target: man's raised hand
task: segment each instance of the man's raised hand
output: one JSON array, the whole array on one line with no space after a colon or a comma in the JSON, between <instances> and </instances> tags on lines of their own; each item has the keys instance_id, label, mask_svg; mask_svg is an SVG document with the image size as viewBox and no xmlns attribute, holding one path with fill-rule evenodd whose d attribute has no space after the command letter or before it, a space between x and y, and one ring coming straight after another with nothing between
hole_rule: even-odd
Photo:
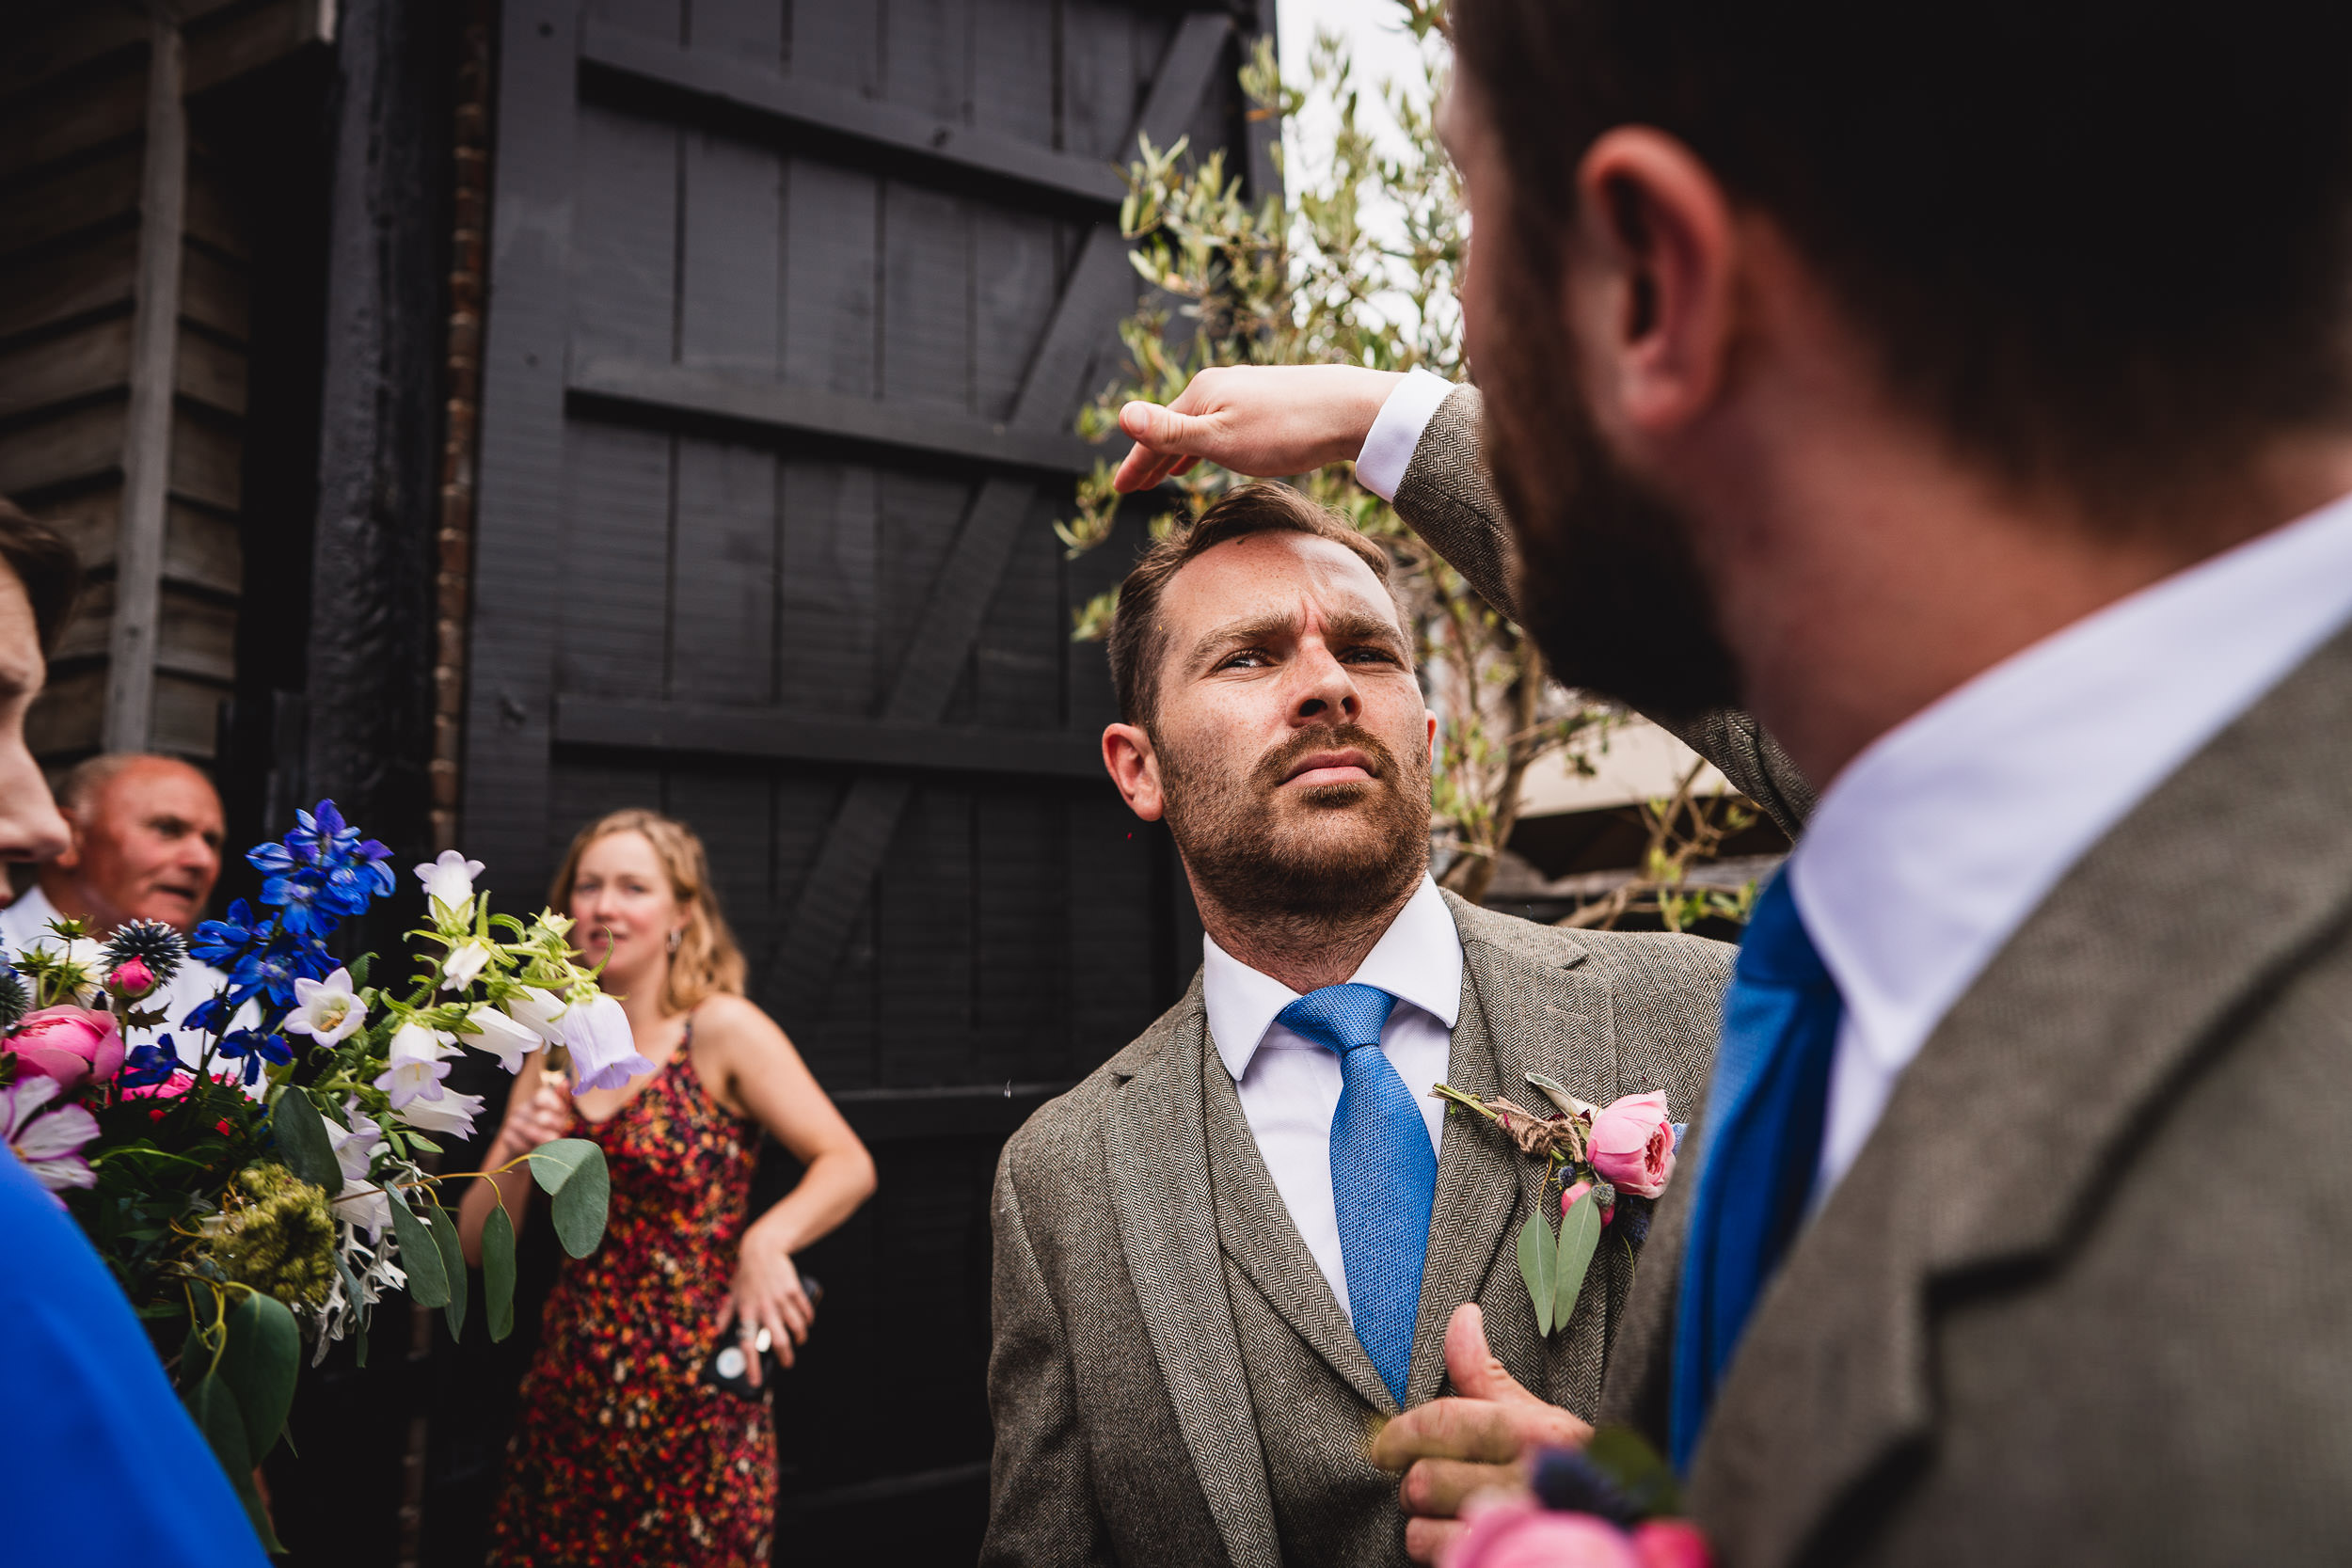
<instances>
[{"instance_id":1,"label":"man's raised hand","mask_svg":"<svg viewBox=\"0 0 2352 1568\"><path fill-rule=\"evenodd\" d=\"M1295 475L1357 456L1401 374L1349 366L1219 367L1200 372L1168 406L1131 401L1120 410L1120 428L1136 443L1115 475L1114 487L1123 493L1147 489L1205 459L1251 478Z\"/></svg>"},{"instance_id":2,"label":"man's raised hand","mask_svg":"<svg viewBox=\"0 0 2352 1568\"><path fill-rule=\"evenodd\" d=\"M1524 1389L1491 1353L1485 1335L1482 1310L1467 1302L1455 1309L1449 1323L1445 1346L1448 1376L1457 1394L1409 1410L1388 1423L1373 1443L1372 1461L1386 1470L1404 1472L1399 1493L1406 1516L1406 1548L1414 1561L1434 1563L1442 1548L1464 1528L1458 1517L1464 1500L1484 1490L1524 1488L1528 1480L1527 1455L1539 1447L1581 1447L1593 1433L1588 1423Z\"/></svg>"}]
</instances>

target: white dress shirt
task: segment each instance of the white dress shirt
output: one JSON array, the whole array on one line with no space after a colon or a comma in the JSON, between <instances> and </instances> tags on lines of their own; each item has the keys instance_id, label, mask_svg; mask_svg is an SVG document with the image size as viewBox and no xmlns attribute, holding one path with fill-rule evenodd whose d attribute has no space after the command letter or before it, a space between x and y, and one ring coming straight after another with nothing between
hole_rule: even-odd
<instances>
[{"instance_id":1,"label":"white dress shirt","mask_svg":"<svg viewBox=\"0 0 2352 1568\"><path fill-rule=\"evenodd\" d=\"M1204 1004L1211 1041L1233 1079L1246 1120L1275 1184L1302 1239L1344 1313L1350 1309L1330 1169L1330 1132L1344 1080L1336 1053L1276 1022L1276 1015L1301 994L1227 954L1211 939L1204 939ZM1379 1046L1417 1101L1435 1149L1439 1147L1444 1106L1428 1090L1448 1076L1452 1030L1458 1013L1464 958L1458 930L1433 881L1426 877L1350 979L1397 997Z\"/></svg>"},{"instance_id":2,"label":"white dress shirt","mask_svg":"<svg viewBox=\"0 0 2352 1568\"><path fill-rule=\"evenodd\" d=\"M215 995L227 981L219 970L185 956L167 987L161 1005L168 1021L166 1027L174 1031L174 1046L183 1060L193 1068L199 1058L205 1036L183 1026L185 1015L200 1003ZM57 940L48 927L60 913L36 884L0 911L0 946L11 960L28 946ZM258 1021L258 1011L249 1005L238 1014L237 1022L248 1025ZM133 1031L131 1043L140 1043L151 1031ZM155 1002L145 1005L151 1010Z\"/></svg>"},{"instance_id":3,"label":"white dress shirt","mask_svg":"<svg viewBox=\"0 0 2352 1568\"><path fill-rule=\"evenodd\" d=\"M1825 792L1788 866L1794 901L1846 1004L1833 1062L1824 1141L1813 1196L1817 1205L1845 1174L1876 1125L1899 1078L1950 1007L2075 862L2158 785L2352 619L2352 496L2102 609L1991 668L1870 744Z\"/></svg>"}]
</instances>

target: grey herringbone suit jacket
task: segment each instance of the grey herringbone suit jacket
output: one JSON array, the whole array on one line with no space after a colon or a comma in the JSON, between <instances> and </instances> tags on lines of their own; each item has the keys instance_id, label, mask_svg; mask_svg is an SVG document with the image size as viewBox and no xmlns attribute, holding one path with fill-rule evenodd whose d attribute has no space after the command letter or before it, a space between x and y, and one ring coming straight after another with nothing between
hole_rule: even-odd
<instances>
[{"instance_id":1,"label":"grey herringbone suit jacket","mask_svg":"<svg viewBox=\"0 0 2352 1568\"><path fill-rule=\"evenodd\" d=\"M1404 1561L1394 1482L1363 1458L1371 1424L1395 1409L1275 1191L1206 1030L1199 979L1185 998L1104 1067L1033 1116L1006 1147L994 1190L994 1341L988 1382L996 1433L986 1564L1376 1564ZM1549 1070L1588 1101L1663 1087L1675 1106L1695 1106L1706 1083L1731 948L1686 937L1558 931L1476 909L1448 895L1467 958L1448 1074L1461 1087L1524 1096L1527 1070ZM1481 1302L1495 1352L1522 1382L1575 1410L1596 1408L1606 1345L1632 1274L1620 1251L1607 1249L1570 1326L1546 1343L1537 1336L1511 1242L1536 1200L1540 1173L1485 1123L1450 1117L1445 1126L1406 1402L1424 1402L1441 1389L1443 1328L1455 1305Z\"/></svg>"}]
</instances>

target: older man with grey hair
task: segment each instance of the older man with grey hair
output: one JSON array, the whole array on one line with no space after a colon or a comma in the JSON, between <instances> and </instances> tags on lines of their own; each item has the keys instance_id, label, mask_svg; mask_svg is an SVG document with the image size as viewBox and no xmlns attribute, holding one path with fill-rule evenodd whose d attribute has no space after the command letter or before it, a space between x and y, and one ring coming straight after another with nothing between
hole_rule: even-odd
<instances>
[{"instance_id":1,"label":"older man with grey hair","mask_svg":"<svg viewBox=\"0 0 2352 1568\"><path fill-rule=\"evenodd\" d=\"M92 936L103 936L133 919L157 920L187 935L202 916L220 869L224 821L221 800L206 774L182 759L151 753L112 752L87 758L58 781L57 800L72 836L65 851L39 866L35 884L0 914L0 943L11 957L51 937L50 924L62 916L85 921ZM183 1058L193 1063L200 1053L201 1035L180 1026L192 1007L217 993L226 982L220 972L189 958L167 982L162 1006Z\"/></svg>"}]
</instances>

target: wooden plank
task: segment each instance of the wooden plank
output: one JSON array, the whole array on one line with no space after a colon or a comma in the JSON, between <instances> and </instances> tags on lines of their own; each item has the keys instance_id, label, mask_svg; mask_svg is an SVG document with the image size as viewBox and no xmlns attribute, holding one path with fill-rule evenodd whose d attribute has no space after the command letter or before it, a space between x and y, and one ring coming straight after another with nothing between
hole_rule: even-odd
<instances>
[{"instance_id":1,"label":"wooden plank","mask_svg":"<svg viewBox=\"0 0 2352 1568\"><path fill-rule=\"evenodd\" d=\"M31 706L26 719L26 745L40 759L70 760L103 749L102 721L106 682L103 668L56 677Z\"/></svg>"},{"instance_id":2,"label":"wooden plank","mask_svg":"<svg viewBox=\"0 0 2352 1568\"><path fill-rule=\"evenodd\" d=\"M571 353L583 358L612 357L667 364L675 355L675 233L679 134L675 128L589 106L579 111L576 164L567 172L566 206L576 208L569 268L575 313ZM498 303L506 301L493 272L492 290Z\"/></svg>"},{"instance_id":3,"label":"wooden plank","mask_svg":"<svg viewBox=\"0 0 2352 1568\"><path fill-rule=\"evenodd\" d=\"M135 222L140 203L141 150L135 146L110 152L91 162L40 176L0 202L0 256L13 255L81 231Z\"/></svg>"},{"instance_id":4,"label":"wooden plank","mask_svg":"<svg viewBox=\"0 0 2352 1568\"><path fill-rule=\"evenodd\" d=\"M137 245L135 233L125 230L98 235L85 244L39 255L0 273L0 341L76 318L112 311L128 311L133 299Z\"/></svg>"},{"instance_id":5,"label":"wooden plank","mask_svg":"<svg viewBox=\"0 0 2352 1568\"><path fill-rule=\"evenodd\" d=\"M1029 0L975 0L971 30L973 52L971 120L978 130L1004 135L1021 143L1055 146L1057 96L1053 77L1056 60L1054 8Z\"/></svg>"},{"instance_id":6,"label":"wooden plank","mask_svg":"<svg viewBox=\"0 0 2352 1568\"><path fill-rule=\"evenodd\" d=\"M780 618L776 689L779 705L799 712L864 717L871 715L882 688L876 648L880 568L879 475L867 466L788 455L780 460Z\"/></svg>"},{"instance_id":7,"label":"wooden plank","mask_svg":"<svg viewBox=\"0 0 2352 1568\"><path fill-rule=\"evenodd\" d=\"M191 505L176 497L168 504L163 572L166 584L181 584L223 595L237 595L243 592L243 557L241 531L236 517Z\"/></svg>"},{"instance_id":8,"label":"wooden plank","mask_svg":"<svg viewBox=\"0 0 2352 1568\"><path fill-rule=\"evenodd\" d=\"M38 505L42 493L117 471L122 455L123 404L118 401L79 407L67 414L12 428L0 436L0 492L29 505Z\"/></svg>"},{"instance_id":9,"label":"wooden plank","mask_svg":"<svg viewBox=\"0 0 2352 1568\"><path fill-rule=\"evenodd\" d=\"M151 33L145 150L140 199L140 234L130 397L123 426L123 492L116 554L116 606L110 627L104 738L108 751L144 751L156 732L155 669L167 497L182 456L175 451L173 392L179 335L182 238L187 216L188 154L182 38L176 25L159 11Z\"/></svg>"},{"instance_id":10,"label":"wooden plank","mask_svg":"<svg viewBox=\"0 0 2352 1568\"><path fill-rule=\"evenodd\" d=\"M927 780L919 784L877 879L878 1081L884 1085L934 1084L955 1080L971 1053L974 992L973 819L970 793L953 781Z\"/></svg>"},{"instance_id":11,"label":"wooden plank","mask_svg":"<svg viewBox=\"0 0 2352 1568\"><path fill-rule=\"evenodd\" d=\"M707 420L780 436L798 436L1060 475L1087 473L1101 451L1075 436L1018 426L1009 421L986 421L921 405L852 397L673 365L606 356L584 357L566 379L572 394L672 423L681 418Z\"/></svg>"},{"instance_id":12,"label":"wooden plank","mask_svg":"<svg viewBox=\"0 0 2352 1568\"><path fill-rule=\"evenodd\" d=\"M334 0L273 0L269 5L225 13L218 20L187 25L186 92L199 93L271 64L310 45L332 42Z\"/></svg>"},{"instance_id":13,"label":"wooden plank","mask_svg":"<svg viewBox=\"0 0 2352 1568\"><path fill-rule=\"evenodd\" d=\"M241 344L250 340L251 277L246 267L196 245L186 247L183 260L182 309L183 319L197 324Z\"/></svg>"},{"instance_id":14,"label":"wooden plank","mask_svg":"<svg viewBox=\"0 0 2352 1568\"><path fill-rule=\"evenodd\" d=\"M882 351L883 398L895 405L928 405L967 412L973 405L971 341L970 238L966 203L953 195L893 181L883 187L884 285Z\"/></svg>"},{"instance_id":15,"label":"wooden plank","mask_svg":"<svg viewBox=\"0 0 2352 1568\"><path fill-rule=\"evenodd\" d=\"M972 23L963 0L892 0L887 14L889 31L882 95L886 101L929 117L940 124L961 127L970 121L969 85L969 30Z\"/></svg>"},{"instance_id":16,"label":"wooden plank","mask_svg":"<svg viewBox=\"0 0 2352 1568\"><path fill-rule=\"evenodd\" d=\"M548 871L550 697L562 608L548 587L548 566L564 553L566 450L563 375L571 320L570 268L575 207L592 200L599 171L579 169L574 147L577 8L572 0L507 0L499 9L499 160L489 280L497 301L488 313L482 372L484 384L461 834L476 854L499 856L503 885L532 886Z\"/></svg>"},{"instance_id":17,"label":"wooden plank","mask_svg":"<svg viewBox=\"0 0 2352 1568\"><path fill-rule=\"evenodd\" d=\"M247 362L245 353L207 334L188 330L183 324L175 364L175 388L181 397L231 417L242 417L246 410Z\"/></svg>"},{"instance_id":18,"label":"wooden plank","mask_svg":"<svg viewBox=\"0 0 2352 1568\"><path fill-rule=\"evenodd\" d=\"M99 319L76 330L39 340L0 355L0 420L13 419L50 405L69 404L126 386L129 376L134 325L128 316Z\"/></svg>"},{"instance_id":19,"label":"wooden plank","mask_svg":"<svg viewBox=\"0 0 2352 1568\"><path fill-rule=\"evenodd\" d=\"M977 175L1059 200L1115 206L1125 190L1114 168L1101 161L966 125L960 116L868 98L812 73L802 63L803 40L795 28L795 72L789 76L708 50L683 48L610 25L591 23L582 37L581 63L632 87L665 90L773 124L779 133L815 135L885 150L930 171L932 178L954 179ZM936 103L935 90L918 87L918 96Z\"/></svg>"},{"instance_id":20,"label":"wooden plank","mask_svg":"<svg viewBox=\"0 0 2352 1568\"><path fill-rule=\"evenodd\" d=\"M143 49L149 40L149 22L139 9L129 6L73 5L57 7L42 24L11 40L9 48L0 55L0 101L38 90L59 78L115 54Z\"/></svg>"},{"instance_id":21,"label":"wooden plank","mask_svg":"<svg viewBox=\"0 0 2352 1568\"><path fill-rule=\"evenodd\" d=\"M0 181L12 181L33 170L115 141L135 137L142 125L147 94L147 74L140 55L127 53L102 71L47 84L44 90L18 100L0 118Z\"/></svg>"},{"instance_id":22,"label":"wooden plank","mask_svg":"<svg viewBox=\"0 0 2352 1568\"><path fill-rule=\"evenodd\" d=\"M160 625L156 659L158 669L230 686L236 682L236 610L234 605L167 585L160 596Z\"/></svg>"},{"instance_id":23,"label":"wooden plank","mask_svg":"<svg viewBox=\"0 0 2352 1568\"><path fill-rule=\"evenodd\" d=\"M719 704L762 705L773 701L775 686L777 458L757 447L681 438L676 451L676 490L671 566L669 636L664 691Z\"/></svg>"},{"instance_id":24,"label":"wooden plank","mask_svg":"<svg viewBox=\"0 0 2352 1568\"><path fill-rule=\"evenodd\" d=\"M206 763L215 755L217 744L220 708L230 693L227 685L162 671L155 676L152 721L148 748Z\"/></svg>"},{"instance_id":25,"label":"wooden plank","mask_svg":"<svg viewBox=\"0 0 2352 1568\"><path fill-rule=\"evenodd\" d=\"M783 159L776 151L714 134L688 132L683 138L677 347L677 360L684 365L756 382L775 380L781 343L779 269L783 221ZM704 19L699 6L693 15L698 28Z\"/></svg>"},{"instance_id":26,"label":"wooden plank","mask_svg":"<svg viewBox=\"0 0 2352 1568\"><path fill-rule=\"evenodd\" d=\"M174 405L169 457L169 489L172 494L222 512L233 513L241 508L244 450L241 434L234 424L194 404L181 404Z\"/></svg>"},{"instance_id":27,"label":"wooden plank","mask_svg":"<svg viewBox=\"0 0 2352 1568\"><path fill-rule=\"evenodd\" d=\"M564 529L559 556L539 567L537 581L555 580L561 629L555 651L562 689L597 694L659 697L663 685L675 438L666 433L572 420L565 424Z\"/></svg>"},{"instance_id":28,"label":"wooden plank","mask_svg":"<svg viewBox=\"0 0 2352 1568\"><path fill-rule=\"evenodd\" d=\"M882 717L898 722L934 720L948 702L1011 548L1013 534L1029 514L1030 487L994 477L983 484L949 557L937 577L920 631L900 666ZM841 943L858 913L909 794L904 779L875 775L852 785L818 863L803 885L779 944L782 990L794 997L824 998ZM1046 429L1069 420L1077 399L1076 382L1099 340L1136 296L1123 242L1110 225L1096 225L1089 232L1016 399L1010 422L1018 430ZM1190 116L1221 59L1232 24L1222 16L1197 14L1184 19L1167 51L1136 128L1155 141Z\"/></svg>"},{"instance_id":29,"label":"wooden plank","mask_svg":"<svg viewBox=\"0 0 2352 1568\"><path fill-rule=\"evenodd\" d=\"M761 706L731 706L706 703L595 696L565 691L556 698L553 738L560 746L721 757L753 757L804 764L845 765L927 773L997 774L1107 783L1095 736L1009 727L960 727L833 716Z\"/></svg>"},{"instance_id":30,"label":"wooden plank","mask_svg":"<svg viewBox=\"0 0 2352 1568\"><path fill-rule=\"evenodd\" d=\"M880 182L871 174L799 157L787 162L782 377L788 384L869 400L875 397L879 375L877 345L880 307Z\"/></svg>"}]
</instances>

